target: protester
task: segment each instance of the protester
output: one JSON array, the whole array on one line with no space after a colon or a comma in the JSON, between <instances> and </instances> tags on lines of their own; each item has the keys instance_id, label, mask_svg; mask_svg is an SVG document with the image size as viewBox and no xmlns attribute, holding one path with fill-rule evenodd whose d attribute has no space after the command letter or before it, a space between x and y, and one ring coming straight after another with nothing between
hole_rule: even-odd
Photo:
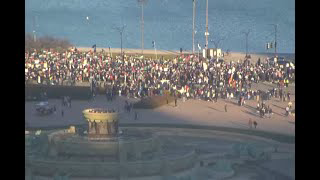
<instances>
[{"instance_id":1,"label":"protester","mask_svg":"<svg viewBox=\"0 0 320 180\"><path fill-rule=\"evenodd\" d=\"M255 130L258 124L255 120L253 123L255 128Z\"/></svg>"},{"instance_id":2,"label":"protester","mask_svg":"<svg viewBox=\"0 0 320 180\"><path fill-rule=\"evenodd\" d=\"M134 120L138 120L138 112L136 110L135 113Z\"/></svg>"},{"instance_id":3,"label":"protester","mask_svg":"<svg viewBox=\"0 0 320 180\"><path fill-rule=\"evenodd\" d=\"M288 116L289 114L290 107L289 109L288 105L285 109L286 113L285 112L285 116Z\"/></svg>"},{"instance_id":4,"label":"protester","mask_svg":"<svg viewBox=\"0 0 320 180\"><path fill-rule=\"evenodd\" d=\"M177 107L177 98L175 98L175 107Z\"/></svg>"},{"instance_id":5,"label":"protester","mask_svg":"<svg viewBox=\"0 0 320 180\"><path fill-rule=\"evenodd\" d=\"M163 90L168 90L170 94L176 93L177 97L182 97L195 98L217 102L219 97L224 99L233 97L240 100L239 105L245 104L245 98L251 99L251 84L264 80L275 83L280 81L279 86L282 90L283 79L286 79L286 83L290 82L292 77L294 77L294 69L285 73L285 69L278 66L268 66L262 62L254 64L247 61L243 62L233 62L227 63L223 61L213 61L199 58L193 55L182 56L177 56L172 59L158 59L142 58L138 56L128 56L124 55L123 60L120 55L113 58L106 52L86 52L76 51L71 49L62 53L56 52L52 50L44 50L25 53L25 81L51 85L59 85L68 84L72 85L83 82L92 83L93 87L93 94L100 83L106 84L108 96L110 101L116 95L130 97L141 98L147 96L162 95ZM261 98L260 94L255 93L257 102L259 102ZM283 94L281 90L281 95L280 99L283 100Z\"/></svg>"},{"instance_id":6,"label":"protester","mask_svg":"<svg viewBox=\"0 0 320 180\"><path fill-rule=\"evenodd\" d=\"M269 118L271 118L273 113L272 110L271 106L269 109L268 107L269 113Z\"/></svg>"},{"instance_id":7,"label":"protester","mask_svg":"<svg viewBox=\"0 0 320 180\"><path fill-rule=\"evenodd\" d=\"M292 102L290 100L288 104L289 110L291 110L292 106Z\"/></svg>"}]
</instances>

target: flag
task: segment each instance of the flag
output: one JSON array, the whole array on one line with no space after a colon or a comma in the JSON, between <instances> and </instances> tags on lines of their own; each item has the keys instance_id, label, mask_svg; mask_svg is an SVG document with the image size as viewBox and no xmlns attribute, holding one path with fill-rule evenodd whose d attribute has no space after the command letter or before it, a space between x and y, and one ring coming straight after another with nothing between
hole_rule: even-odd
<instances>
[{"instance_id":1,"label":"flag","mask_svg":"<svg viewBox=\"0 0 320 180\"><path fill-rule=\"evenodd\" d=\"M233 79L233 75L232 73L229 79L229 84L231 84Z\"/></svg>"},{"instance_id":2,"label":"flag","mask_svg":"<svg viewBox=\"0 0 320 180\"><path fill-rule=\"evenodd\" d=\"M96 52L96 44L95 44L91 47L94 48L94 52Z\"/></svg>"}]
</instances>

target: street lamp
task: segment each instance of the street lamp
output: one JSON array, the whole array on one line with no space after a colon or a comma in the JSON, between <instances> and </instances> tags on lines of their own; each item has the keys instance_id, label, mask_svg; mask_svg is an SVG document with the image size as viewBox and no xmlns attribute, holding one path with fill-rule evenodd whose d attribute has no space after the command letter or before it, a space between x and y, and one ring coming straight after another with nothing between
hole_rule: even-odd
<instances>
[{"instance_id":1,"label":"street lamp","mask_svg":"<svg viewBox=\"0 0 320 180\"><path fill-rule=\"evenodd\" d=\"M275 29L275 41L274 45L275 51L275 58L277 55L277 28L278 24L271 24L269 25L273 25Z\"/></svg>"},{"instance_id":2,"label":"street lamp","mask_svg":"<svg viewBox=\"0 0 320 180\"><path fill-rule=\"evenodd\" d=\"M206 2L206 30L205 34L206 38L206 48L205 48L207 51L208 47L208 38L209 34L208 29L208 0Z\"/></svg>"},{"instance_id":3,"label":"street lamp","mask_svg":"<svg viewBox=\"0 0 320 180\"><path fill-rule=\"evenodd\" d=\"M141 18L141 46L142 54L143 56L144 42L144 13L143 8L145 3L146 5L147 1L148 0L137 0L140 5L141 3L141 11L142 9Z\"/></svg>"},{"instance_id":4,"label":"street lamp","mask_svg":"<svg viewBox=\"0 0 320 180\"><path fill-rule=\"evenodd\" d=\"M126 24L125 24L121 27L114 28L120 33L121 41L121 55L123 61L122 47L122 36L124 29L126 26Z\"/></svg>"},{"instance_id":5,"label":"street lamp","mask_svg":"<svg viewBox=\"0 0 320 180\"><path fill-rule=\"evenodd\" d=\"M192 29L193 27L192 36L192 53L193 55L195 50L194 37L196 32L195 31L195 12L196 8L195 10L196 2L196 0L193 0L193 22Z\"/></svg>"},{"instance_id":6,"label":"street lamp","mask_svg":"<svg viewBox=\"0 0 320 180\"><path fill-rule=\"evenodd\" d=\"M246 31L242 31L241 33L245 34L246 38L246 59L248 56L248 36L250 32L250 29Z\"/></svg>"}]
</instances>

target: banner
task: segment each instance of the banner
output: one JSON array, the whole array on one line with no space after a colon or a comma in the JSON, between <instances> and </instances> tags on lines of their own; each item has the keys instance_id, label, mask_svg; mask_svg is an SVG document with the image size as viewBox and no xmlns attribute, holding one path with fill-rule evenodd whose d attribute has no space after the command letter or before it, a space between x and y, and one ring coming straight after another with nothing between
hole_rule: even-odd
<instances>
[{"instance_id":1,"label":"banner","mask_svg":"<svg viewBox=\"0 0 320 180\"><path fill-rule=\"evenodd\" d=\"M203 63L203 68L205 72L207 69L207 64L205 63Z\"/></svg>"}]
</instances>

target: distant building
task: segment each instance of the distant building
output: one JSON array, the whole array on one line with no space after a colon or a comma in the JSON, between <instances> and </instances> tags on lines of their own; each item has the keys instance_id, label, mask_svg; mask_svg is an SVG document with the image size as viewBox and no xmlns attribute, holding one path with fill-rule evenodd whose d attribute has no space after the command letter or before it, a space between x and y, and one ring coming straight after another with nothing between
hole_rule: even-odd
<instances>
[{"instance_id":1,"label":"distant building","mask_svg":"<svg viewBox=\"0 0 320 180\"><path fill-rule=\"evenodd\" d=\"M219 58L223 57L222 50L218 48L219 49L213 48L208 48L207 51L207 53L205 49L203 49L203 57L206 58L206 57L210 59L213 58L217 58L215 57Z\"/></svg>"}]
</instances>

